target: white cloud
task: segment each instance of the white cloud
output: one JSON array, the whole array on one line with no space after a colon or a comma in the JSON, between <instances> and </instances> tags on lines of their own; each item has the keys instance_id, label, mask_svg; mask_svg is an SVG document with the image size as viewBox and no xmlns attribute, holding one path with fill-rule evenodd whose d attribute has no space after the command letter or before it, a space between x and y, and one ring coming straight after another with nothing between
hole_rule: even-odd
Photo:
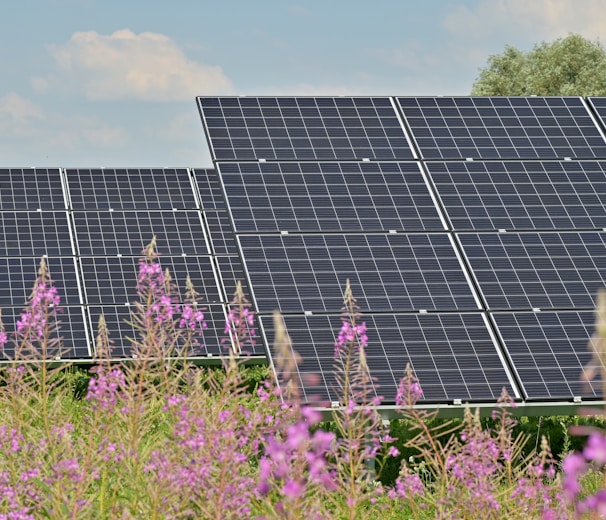
<instances>
[{"instance_id":1,"label":"white cloud","mask_svg":"<svg viewBox=\"0 0 606 520\"><path fill-rule=\"evenodd\" d=\"M191 100L197 95L224 94L232 91L231 83L220 67L205 65L187 58L179 47L166 35L149 32L137 34L127 28L104 36L94 31L74 33L67 43L60 45L50 45L49 49L59 69L58 73L42 78L32 78L32 85L39 90L45 90L49 88L70 85L80 89L89 100L135 99L153 101L172 101Z\"/></svg>"},{"instance_id":2,"label":"white cloud","mask_svg":"<svg viewBox=\"0 0 606 520\"><path fill-rule=\"evenodd\" d=\"M529 39L536 42L562 37L570 33L578 33L590 39L596 39L606 33L606 3L602 0L480 0L473 8L459 6L445 17L443 24L448 31L459 38L467 40L489 39L496 35Z\"/></svg>"},{"instance_id":3,"label":"white cloud","mask_svg":"<svg viewBox=\"0 0 606 520\"><path fill-rule=\"evenodd\" d=\"M11 92L0 98L0 118L3 122L16 124L22 126L27 124L33 119L43 119L44 115L42 109L29 99L25 98L14 92Z\"/></svg>"}]
</instances>

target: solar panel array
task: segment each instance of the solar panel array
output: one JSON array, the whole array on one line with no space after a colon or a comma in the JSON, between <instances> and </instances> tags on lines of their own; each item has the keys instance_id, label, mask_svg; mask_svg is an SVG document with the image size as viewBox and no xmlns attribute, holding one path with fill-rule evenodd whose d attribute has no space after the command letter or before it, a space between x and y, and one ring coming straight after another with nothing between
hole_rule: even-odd
<instances>
[{"instance_id":1,"label":"solar panel array","mask_svg":"<svg viewBox=\"0 0 606 520\"><path fill-rule=\"evenodd\" d=\"M237 279L244 277L238 256L215 254L211 243L222 238L235 244L233 234L222 229L219 238L213 236L213 224L209 224L205 208L226 221L227 217L216 173L207 169L103 169L0 169L0 223L3 231L0 237L0 305L7 330L12 332L34 284L40 259L43 256L60 295L62 310L59 316L66 349L52 353L63 358L82 359L92 357L100 314L105 316L112 347L112 356L131 357L133 344L142 334L132 324L131 308L138 299L137 278L142 251L155 235L161 268L168 269L176 289L176 299L180 304L186 301L185 286L188 276L202 299L207 328L189 355L207 356L224 354L227 348L222 343L228 304L235 289ZM3 352L9 357L14 354L10 343Z\"/></svg>"},{"instance_id":2,"label":"solar panel array","mask_svg":"<svg viewBox=\"0 0 606 520\"><path fill-rule=\"evenodd\" d=\"M602 398L599 382L581 385L580 374L592 357L586 346L592 331L596 289L605 286L606 191L606 99L569 97L494 98L418 97L286 97L282 98L200 97L198 105L225 200L239 255L267 345L274 341L273 309L280 309L295 349L303 358L297 378L306 399L336 400L333 350L339 328L343 289L348 278L368 326L367 362L378 386L375 391L393 403L398 382L408 362L421 382L426 402L495 401L504 385L518 399L567 401Z\"/></svg>"}]
</instances>

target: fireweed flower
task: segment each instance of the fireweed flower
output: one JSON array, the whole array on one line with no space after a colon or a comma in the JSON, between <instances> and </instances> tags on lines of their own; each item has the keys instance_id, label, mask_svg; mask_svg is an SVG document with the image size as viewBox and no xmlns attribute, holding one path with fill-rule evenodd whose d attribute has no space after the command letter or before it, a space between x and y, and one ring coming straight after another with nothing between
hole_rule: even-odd
<instances>
[{"instance_id":1,"label":"fireweed flower","mask_svg":"<svg viewBox=\"0 0 606 520\"><path fill-rule=\"evenodd\" d=\"M256 333L254 322L254 312L249 301L244 294L241 282L238 281L234 297L230 305L230 309L226 320L224 332L225 337L220 341L225 345L233 349L235 353L246 353L246 349L254 347L256 343L255 339Z\"/></svg>"}]
</instances>

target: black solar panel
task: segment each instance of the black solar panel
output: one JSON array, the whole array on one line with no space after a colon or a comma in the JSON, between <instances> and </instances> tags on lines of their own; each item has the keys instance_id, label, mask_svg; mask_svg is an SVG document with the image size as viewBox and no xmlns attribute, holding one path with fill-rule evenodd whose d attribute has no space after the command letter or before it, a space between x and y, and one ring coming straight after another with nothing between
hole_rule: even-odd
<instances>
[{"instance_id":1,"label":"black solar panel","mask_svg":"<svg viewBox=\"0 0 606 520\"><path fill-rule=\"evenodd\" d=\"M66 172L72 208L78 210L103 210L107 209L124 210L136 209L144 210L196 209L197 205L187 169L183 168L173 169L166 168L142 169L133 168L125 169L103 168L105 169L67 169Z\"/></svg>"},{"instance_id":2,"label":"black solar panel","mask_svg":"<svg viewBox=\"0 0 606 520\"><path fill-rule=\"evenodd\" d=\"M384 404L394 404L398 385L409 362L420 382L426 402L441 402L456 400L496 400L505 386L513 397L516 392L482 315L477 313L453 314L379 314L362 316L361 321L366 322L368 339L366 359L372 375L376 378L375 394L384 397ZM315 316L293 315L284 317L285 326L293 344L293 349L304 359L298 368L300 389L306 400L319 400L338 401L340 396L335 388L334 363L334 345L341 327L340 316ZM261 323L271 346L275 334L271 317L261 317Z\"/></svg>"},{"instance_id":3,"label":"black solar panel","mask_svg":"<svg viewBox=\"0 0 606 520\"><path fill-rule=\"evenodd\" d=\"M226 211L205 211L203 213L207 228L211 246L212 255L237 255L238 253L236 241L229 215Z\"/></svg>"},{"instance_id":4,"label":"black solar panel","mask_svg":"<svg viewBox=\"0 0 606 520\"><path fill-rule=\"evenodd\" d=\"M488 233L484 234L462 233L458 237L489 309L503 309L522 310L534 308L547 309L592 309L595 305L594 299L598 289L606 286L606 233L594 232L546 232L530 233Z\"/></svg>"},{"instance_id":5,"label":"black solar panel","mask_svg":"<svg viewBox=\"0 0 606 520\"><path fill-rule=\"evenodd\" d=\"M118 254L140 256L143 249L156 237L157 248L160 253L171 255L206 255L210 252L199 211L152 211L148 212L134 211L107 212L75 211L73 213L80 255L110 256Z\"/></svg>"},{"instance_id":6,"label":"black solar panel","mask_svg":"<svg viewBox=\"0 0 606 520\"><path fill-rule=\"evenodd\" d=\"M248 288L242 263L238 256L217 256L215 259L220 276L219 277L224 293L225 302L229 302L232 301L235 293L238 281L242 282L242 287L245 295L250 296L250 292Z\"/></svg>"},{"instance_id":7,"label":"black solar panel","mask_svg":"<svg viewBox=\"0 0 606 520\"><path fill-rule=\"evenodd\" d=\"M238 235L258 312L271 312L277 309L283 312L301 312L305 311L336 312L341 308L343 291L348 277L362 311L455 310L477 309L478 306L447 234L368 234L324 235Z\"/></svg>"},{"instance_id":8,"label":"black solar panel","mask_svg":"<svg viewBox=\"0 0 606 520\"><path fill-rule=\"evenodd\" d=\"M97 338L99 318L103 313L109 334L111 355L117 358L127 358L133 356L133 344L131 340L142 341L141 331L132 326L133 318L131 314L132 306L120 306L108 305L98 306L94 305L88 308L92 327ZM228 353L228 347L220 342L224 332L226 316L224 306L215 304L202 305L207 327L203 334L196 334L189 339L184 332L175 348L179 352L183 352L185 348L185 340L190 339L187 350L188 356L215 356Z\"/></svg>"},{"instance_id":9,"label":"black solar panel","mask_svg":"<svg viewBox=\"0 0 606 520\"><path fill-rule=\"evenodd\" d=\"M591 104L602 123L602 125L606 125L606 97L592 97L588 99L589 103Z\"/></svg>"},{"instance_id":10,"label":"black solar panel","mask_svg":"<svg viewBox=\"0 0 606 520\"><path fill-rule=\"evenodd\" d=\"M592 356L588 347L589 338L593 335L595 318L593 312L540 312L494 313L492 316L522 384L527 399L570 399L574 397L602 398L602 384L598 370L597 379L581 383L583 370L590 367L592 363Z\"/></svg>"},{"instance_id":11,"label":"black solar panel","mask_svg":"<svg viewBox=\"0 0 606 520\"><path fill-rule=\"evenodd\" d=\"M201 208L204 210L225 210L226 206L221 188L220 182L217 173L214 169L194 169L193 171L199 193L201 204Z\"/></svg>"},{"instance_id":12,"label":"black solar panel","mask_svg":"<svg viewBox=\"0 0 606 520\"><path fill-rule=\"evenodd\" d=\"M343 231L434 230L444 230L434 202L417 163L373 162L281 162L277 163L219 163L217 167L223 182L234 222L236 232L311 231Z\"/></svg>"},{"instance_id":13,"label":"black solar panel","mask_svg":"<svg viewBox=\"0 0 606 520\"><path fill-rule=\"evenodd\" d=\"M40 257L44 255L59 256L67 256L73 254L70 231L68 225L67 212L0 212L0 256L35 256Z\"/></svg>"},{"instance_id":14,"label":"black solar panel","mask_svg":"<svg viewBox=\"0 0 606 520\"><path fill-rule=\"evenodd\" d=\"M552 229L557 230L582 229L602 229L606 227L606 162L588 161L518 161L460 162L430 162L426 164L454 230L519 230Z\"/></svg>"},{"instance_id":15,"label":"black solar panel","mask_svg":"<svg viewBox=\"0 0 606 520\"><path fill-rule=\"evenodd\" d=\"M82 257L80 261L83 277L86 300L89 305L122 305L136 301L138 298L136 290L138 270L138 259L134 257ZM164 270L169 269L172 278L177 287L179 301L183 301L185 294L185 283L188 274L196 290L200 293L204 303L216 303L222 300L210 257L172 257L162 256L158 261Z\"/></svg>"},{"instance_id":16,"label":"black solar panel","mask_svg":"<svg viewBox=\"0 0 606 520\"><path fill-rule=\"evenodd\" d=\"M426 159L525 159L606 158L606 144L581 98L577 97L422 97L418 98L405 97L397 98L422 157Z\"/></svg>"},{"instance_id":17,"label":"black solar panel","mask_svg":"<svg viewBox=\"0 0 606 520\"><path fill-rule=\"evenodd\" d=\"M61 306L57 319L60 328L56 334L51 334L49 339L53 341L60 338L62 343L53 346L47 345L46 355L42 350L42 346L33 342L38 354L28 350L22 353L27 357L44 358L51 359L60 357L64 359L83 359L90 358L91 354L89 347L90 343L84 316L84 308L80 306ZM2 319L9 337L9 341L2 350L1 359L12 359L15 354L15 345L10 339L15 330L17 320L21 318L22 309L17 307L2 307Z\"/></svg>"},{"instance_id":18,"label":"black solar panel","mask_svg":"<svg viewBox=\"0 0 606 520\"><path fill-rule=\"evenodd\" d=\"M216 161L276 160L360 160L364 159L403 160L413 159L412 151L390 99L386 97L269 97L265 98L231 97L214 98L200 97L198 101L213 156Z\"/></svg>"},{"instance_id":19,"label":"black solar panel","mask_svg":"<svg viewBox=\"0 0 606 520\"><path fill-rule=\"evenodd\" d=\"M65 210L67 206L63 193L60 170L56 168L51 169L39 168L1 168L0 173L0 211L6 211L23 210L27 211L46 210Z\"/></svg>"},{"instance_id":20,"label":"black solar panel","mask_svg":"<svg viewBox=\"0 0 606 520\"><path fill-rule=\"evenodd\" d=\"M40 258L13 258L0 257L0 308L13 307L22 307L32 292L40 265ZM63 257L50 257L45 259L50 275L54 282L61 300L61 305L79 305L83 303L80 297L76 267L75 258Z\"/></svg>"}]
</instances>

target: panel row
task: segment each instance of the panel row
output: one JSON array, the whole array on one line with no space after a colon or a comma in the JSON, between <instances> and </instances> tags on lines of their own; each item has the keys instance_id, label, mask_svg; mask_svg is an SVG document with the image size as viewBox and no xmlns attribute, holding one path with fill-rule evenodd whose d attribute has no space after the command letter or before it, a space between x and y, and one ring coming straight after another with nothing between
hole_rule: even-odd
<instances>
[{"instance_id":1,"label":"panel row","mask_svg":"<svg viewBox=\"0 0 606 520\"><path fill-rule=\"evenodd\" d=\"M399 382L409 364L418 378L423 392L422 402L496 401L505 387L512 397L521 397L526 400L570 400L574 397L589 400L601 398L601 378L585 381L582 374L596 364L587 343L594 327L593 312L562 311L558 312L527 312L483 314L479 313L419 314L372 314L363 316L368 336L366 359L371 375L374 379L372 392L384 398L384 404L394 404ZM306 400L313 402L338 401L340 396L335 375L334 347L341 326L340 315L321 316L285 315L284 322L295 351L305 360L298 367L294 380ZM272 317L261 316L260 323L270 345L274 341L275 333ZM494 327L505 348L505 359L492 331ZM521 395L517 394L513 373L521 380Z\"/></svg>"},{"instance_id":2,"label":"panel row","mask_svg":"<svg viewBox=\"0 0 606 520\"><path fill-rule=\"evenodd\" d=\"M603 106L601 98L593 98L587 101L579 97L407 97L396 98L376 97L219 97L199 97L198 104L214 161L297 160L406 160L418 157L425 159L525 159L606 158L606 141L588 107L589 102L595 107Z\"/></svg>"}]
</instances>

